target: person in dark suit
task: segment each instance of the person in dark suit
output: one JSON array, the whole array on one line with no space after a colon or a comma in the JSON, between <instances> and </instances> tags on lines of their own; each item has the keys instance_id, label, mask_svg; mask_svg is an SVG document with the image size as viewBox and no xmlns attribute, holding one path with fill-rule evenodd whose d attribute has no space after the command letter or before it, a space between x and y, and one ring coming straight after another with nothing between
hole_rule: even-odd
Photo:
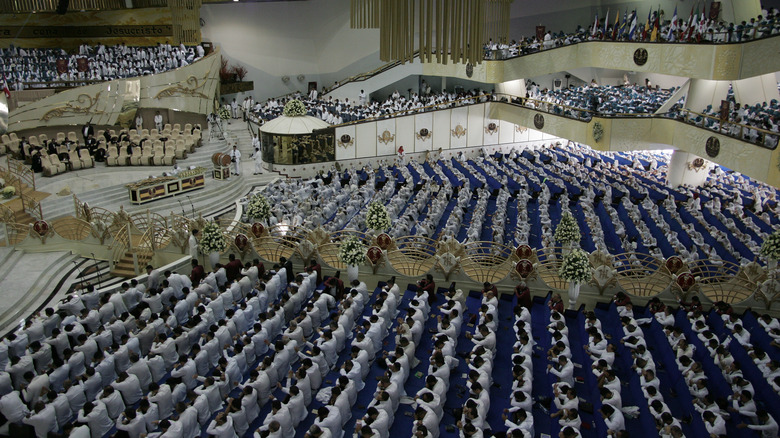
<instances>
[{"instance_id":1,"label":"person in dark suit","mask_svg":"<svg viewBox=\"0 0 780 438\"><path fill-rule=\"evenodd\" d=\"M526 283L523 281L518 284L515 289L515 295L517 299L517 304L524 307L528 308L530 310L532 303L531 293Z\"/></svg>"},{"instance_id":2,"label":"person in dark suit","mask_svg":"<svg viewBox=\"0 0 780 438\"><path fill-rule=\"evenodd\" d=\"M94 129L90 122L89 121L83 126L82 131L82 135L85 142L90 136L94 136Z\"/></svg>"},{"instance_id":3,"label":"person in dark suit","mask_svg":"<svg viewBox=\"0 0 780 438\"><path fill-rule=\"evenodd\" d=\"M98 144L96 138L95 140L94 134L89 134L87 138L85 139L84 143L85 147L89 150L90 154L94 155L95 152Z\"/></svg>"},{"instance_id":4,"label":"person in dark suit","mask_svg":"<svg viewBox=\"0 0 780 438\"><path fill-rule=\"evenodd\" d=\"M234 254L229 254L229 263L225 265L226 275L228 284L231 284L240 277L240 273L243 266L240 260L237 260Z\"/></svg>"},{"instance_id":5,"label":"person in dark suit","mask_svg":"<svg viewBox=\"0 0 780 438\"><path fill-rule=\"evenodd\" d=\"M197 287L202 279L205 278L205 271L203 266L199 264L197 259L192 259L191 263L192 267L190 279L194 287Z\"/></svg>"},{"instance_id":6,"label":"person in dark suit","mask_svg":"<svg viewBox=\"0 0 780 438\"><path fill-rule=\"evenodd\" d=\"M317 285L318 285L322 282L322 278L321 273L322 272L321 265L317 263L316 259L311 259L309 268L312 272L316 272L317 276Z\"/></svg>"},{"instance_id":7,"label":"person in dark suit","mask_svg":"<svg viewBox=\"0 0 780 438\"><path fill-rule=\"evenodd\" d=\"M434 304L436 299L435 295L436 289L435 283L431 274L426 274L426 278L422 279L423 280L418 281L418 286L423 290L428 293L428 300L430 305Z\"/></svg>"},{"instance_id":8,"label":"person in dark suit","mask_svg":"<svg viewBox=\"0 0 780 438\"><path fill-rule=\"evenodd\" d=\"M285 257L281 257L280 260L280 264L285 268L286 272L287 279L287 283L291 283L295 280L295 275L293 271L293 266L291 261L286 259Z\"/></svg>"},{"instance_id":9,"label":"person in dark suit","mask_svg":"<svg viewBox=\"0 0 780 438\"><path fill-rule=\"evenodd\" d=\"M486 294L491 291L495 294L497 295L498 294L497 287L489 282L484 282L482 292L483 297Z\"/></svg>"},{"instance_id":10,"label":"person in dark suit","mask_svg":"<svg viewBox=\"0 0 780 438\"><path fill-rule=\"evenodd\" d=\"M35 151L32 154L32 170L37 173L42 172L43 168L42 167L42 159L40 153L41 152Z\"/></svg>"}]
</instances>

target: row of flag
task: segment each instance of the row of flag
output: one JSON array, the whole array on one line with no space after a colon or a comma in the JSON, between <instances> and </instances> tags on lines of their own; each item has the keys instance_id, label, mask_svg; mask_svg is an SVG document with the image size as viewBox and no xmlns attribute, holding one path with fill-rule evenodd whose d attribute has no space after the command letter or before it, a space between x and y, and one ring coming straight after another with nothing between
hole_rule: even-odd
<instances>
[{"instance_id":1,"label":"row of flag","mask_svg":"<svg viewBox=\"0 0 780 438\"><path fill-rule=\"evenodd\" d=\"M660 30L660 8L654 13L651 7L643 27L639 22L636 10L629 14L625 10L621 24L619 10L615 14L615 19L611 34L608 30L610 13L609 8L603 23L600 27L598 12L596 13L594 23L591 29L591 36L596 37L601 30L601 39L611 37L614 41L620 36L631 40L638 39L640 32L642 41L649 37L651 41L657 41ZM665 40L671 40L676 31L684 31L680 39L690 39L696 34L703 34L710 22L705 15L706 4L700 12L698 4L692 6L689 18L686 25L681 28L678 24L679 19L676 6Z\"/></svg>"}]
</instances>

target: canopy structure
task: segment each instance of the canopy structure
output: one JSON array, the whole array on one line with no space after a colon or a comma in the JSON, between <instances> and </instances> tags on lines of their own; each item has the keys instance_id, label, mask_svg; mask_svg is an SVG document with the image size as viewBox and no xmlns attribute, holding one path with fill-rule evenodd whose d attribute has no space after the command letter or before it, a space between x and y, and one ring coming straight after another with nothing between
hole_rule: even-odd
<instances>
[{"instance_id":1,"label":"canopy structure","mask_svg":"<svg viewBox=\"0 0 780 438\"><path fill-rule=\"evenodd\" d=\"M326 128L331 125L315 117L309 116L300 116L290 117L282 115L263 124L259 129L262 133L278 135L293 135L310 134L315 130Z\"/></svg>"}]
</instances>

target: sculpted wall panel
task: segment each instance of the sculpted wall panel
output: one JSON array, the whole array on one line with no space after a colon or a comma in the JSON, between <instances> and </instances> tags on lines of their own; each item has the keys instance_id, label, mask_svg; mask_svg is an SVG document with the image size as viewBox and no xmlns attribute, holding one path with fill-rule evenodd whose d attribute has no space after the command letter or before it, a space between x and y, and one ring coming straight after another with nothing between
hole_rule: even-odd
<instances>
[{"instance_id":1,"label":"sculpted wall panel","mask_svg":"<svg viewBox=\"0 0 780 438\"><path fill-rule=\"evenodd\" d=\"M468 120L469 107L461 107L459 108L455 108L451 110L450 123L450 131L449 136L451 148L462 148L467 146Z\"/></svg>"},{"instance_id":2,"label":"sculpted wall panel","mask_svg":"<svg viewBox=\"0 0 780 438\"><path fill-rule=\"evenodd\" d=\"M385 119L376 122L377 128L376 127L377 141L377 155L393 155L397 149L396 144L396 119Z\"/></svg>"},{"instance_id":3,"label":"sculpted wall panel","mask_svg":"<svg viewBox=\"0 0 780 438\"><path fill-rule=\"evenodd\" d=\"M432 113L433 119L433 130L434 134L432 138L432 150L445 149L450 149L451 132L450 134L451 116L452 110L445 110L443 111L439 111Z\"/></svg>"},{"instance_id":4,"label":"sculpted wall panel","mask_svg":"<svg viewBox=\"0 0 780 438\"><path fill-rule=\"evenodd\" d=\"M356 158L356 143L361 141L361 139L356 137L356 132L355 125L339 127L335 128L336 150L336 160L344 160ZM351 142L344 142L340 139L346 139L345 135L350 137Z\"/></svg>"},{"instance_id":5,"label":"sculpted wall panel","mask_svg":"<svg viewBox=\"0 0 780 438\"><path fill-rule=\"evenodd\" d=\"M377 125L374 123L365 123L356 125L356 138L360 140L356 142L356 158L372 157L377 155Z\"/></svg>"}]
</instances>

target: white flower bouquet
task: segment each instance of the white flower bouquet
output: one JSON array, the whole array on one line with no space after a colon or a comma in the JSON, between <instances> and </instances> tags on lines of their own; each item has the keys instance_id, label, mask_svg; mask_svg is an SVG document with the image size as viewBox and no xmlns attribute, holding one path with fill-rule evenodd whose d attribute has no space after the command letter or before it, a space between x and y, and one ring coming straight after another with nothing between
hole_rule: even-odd
<instances>
[{"instance_id":1,"label":"white flower bouquet","mask_svg":"<svg viewBox=\"0 0 780 438\"><path fill-rule=\"evenodd\" d=\"M391 222L388 212L384 204L378 201L374 201L369 204L365 218L365 223L368 228L379 232L383 232L390 228Z\"/></svg>"},{"instance_id":2,"label":"white flower bouquet","mask_svg":"<svg viewBox=\"0 0 780 438\"><path fill-rule=\"evenodd\" d=\"M588 254L583 250L578 248L573 250L562 258L563 260L558 273L562 279L575 283L583 283L591 279L591 269Z\"/></svg>"},{"instance_id":3,"label":"white flower bouquet","mask_svg":"<svg viewBox=\"0 0 780 438\"><path fill-rule=\"evenodd\" d=\"M266 220L270 217L271 213L271 208L270 204L266 198L261 194L256 194L251 197L248 203L246 211L246 215L251 218L254 218L258 220Z\"/></svg>"},{"instance_id":4,"label":"white flower bouquet","mask_svg":"<svg viewBox=\"0 0 780 438\"><path fill-rule=\"evenodd\" d=\"M563 215L554 232L554 240L562 244L567 244L577 242L581 239L580 231L577 222L568 210Z\"/></svg>"},{"instance_id":5,"label":"white flower bouquet","mask_svg":"<svg viewBox=\"0 0 780 438\"><path fill-rule=\"evenodd\" d=\"M231 118L230 110L226 107L226 106L222 106L218 108L217 114L221 120L226 120Z\"/></svg>"},{"instance_id":6,"label":"white flower bouquet","mask_svg":"<svg viewBox=\"0 0 780 438\"><path fill-rule=\"evenodd\" d=\"M355 236L352 236L341 242L338 254L340 260L348 266L354 266L361 265L365 260L366 247L359 238Z\"/></svg>"},{"instance_id":7,"label":"white flower bouquet","mask_svg":"<svg viewBox=\"0 0 780 438\"><path fill-rule=\"evenodd\" d=\"M0 194L3 198L8 199L12 198L15 194L15 187L13 186L5 186L0 192Z\"/></svg>"},{"instance_id":8,"label":"white flower bouquet","mask_svg":"<svg viewBox=\"0 0 780 438\"><path fill-rule=\"evenodd\" d=\"M761 245L760 254L766 258L776 260L780 259L780 230L777 230L768 236Z\"/></svg>"},{"instance_id":9,"label":"white flower bouquet","mask_svg":"<svg viewBox=\"0 0 780 438\"><path fill-rule=\"evenodd\" d=\"M207 223L201 231L201 235L200 244L201 248L204 253L221 252L225 250L227 246L227 242L219 225L212 221Z\"/></svg>"},{"instance_id":10,"label":"white flower bouquet","mask_svg":"<svg viewBox=\"0 0 780 438\"><path fill-rule=\"evenodd\" d=\"M293 117L304 116L308 113L304 105L299 99L293 99L285 104L283 111L283 115L289 117Z\"/></svg>"}]
</instances>

